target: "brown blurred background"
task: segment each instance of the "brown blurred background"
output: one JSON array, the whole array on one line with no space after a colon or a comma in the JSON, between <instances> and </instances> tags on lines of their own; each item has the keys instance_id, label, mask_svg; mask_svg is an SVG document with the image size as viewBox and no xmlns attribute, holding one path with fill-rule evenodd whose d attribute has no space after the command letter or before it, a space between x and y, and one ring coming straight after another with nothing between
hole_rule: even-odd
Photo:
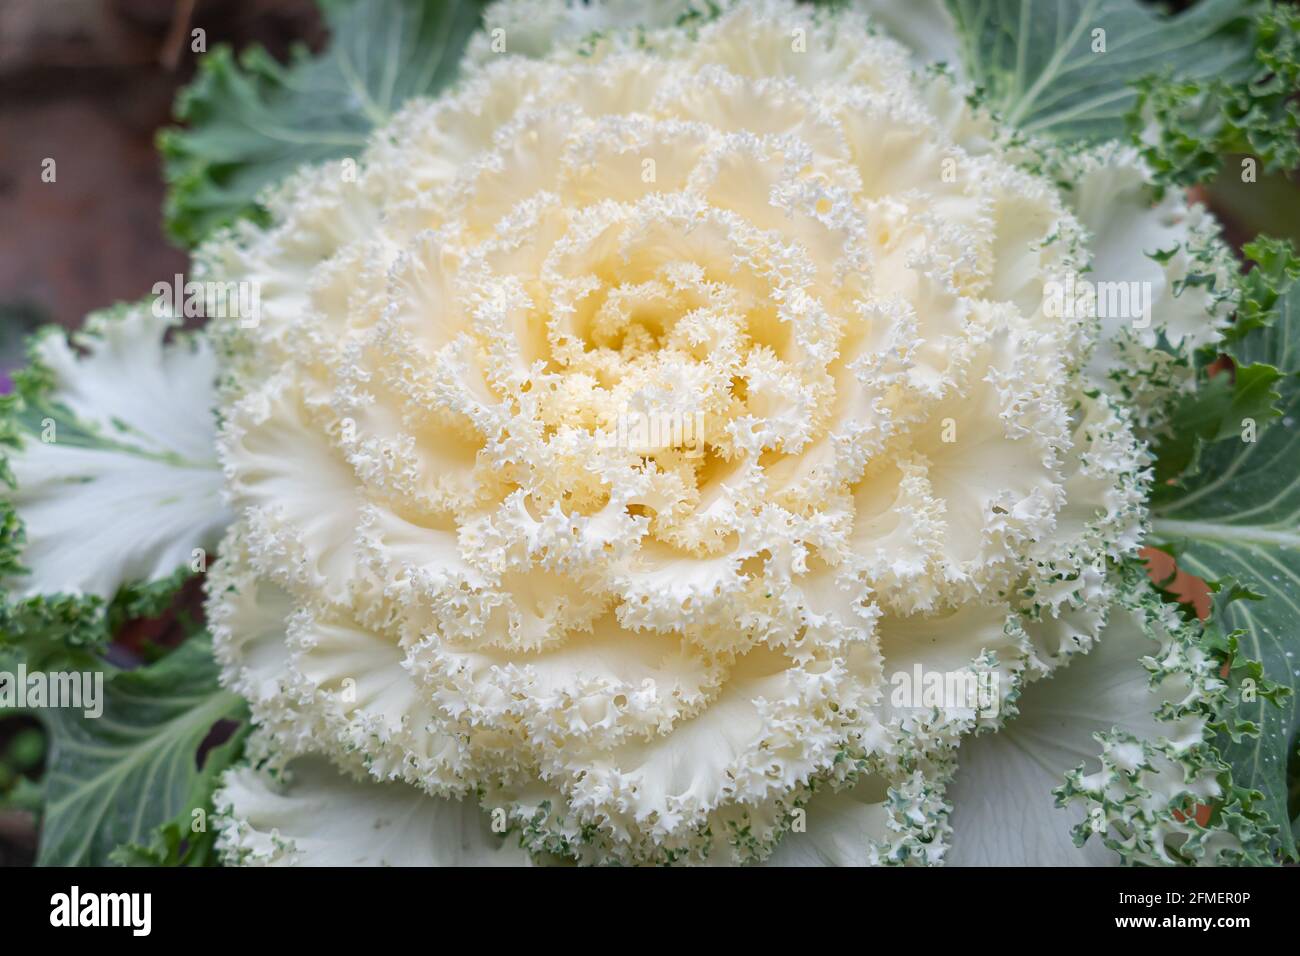
<instances>
[{"instance_id":1,"label":"brown blurred background","mask_svg":"<svg viewBox=\"0 0 1300 956\"><path fill-rule=\"evenodd\" d=\"M76 327L88 311L145 295L153 283L185 269L185 256L165 239L159 222L164 188L154 136L169 123L175 92L193 76L197 55L191 52L191 29L205 29L207 49L226 41L238 49L258 42L282 59L295 41L319 48L325 37L313 0L0 0L0 369L17 361L14 350L23 331L40 320ZM54 158L58 177L53 184L41 181L42 163Z\"/></svg>"}]
</instances>

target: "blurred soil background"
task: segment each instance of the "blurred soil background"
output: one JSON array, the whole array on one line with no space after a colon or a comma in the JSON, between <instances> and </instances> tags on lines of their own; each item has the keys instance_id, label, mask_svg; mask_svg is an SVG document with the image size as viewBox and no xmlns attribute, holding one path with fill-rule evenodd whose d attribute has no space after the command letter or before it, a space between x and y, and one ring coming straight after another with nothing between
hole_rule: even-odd
<instances>
[{"instance_id":1,"label":"blurred soil background","mask_svg":"<svg viewBox=\"0 0 1300 956\"><path fill-rule=\"evenodd\" d=\"M77 328L88 311L145 296L153 285L186 270L186 256L163 235L161 216L164 188L160 159L154 145L156 131L170 124L175 93L192 77L199 54L191 52L191 30L204 29L207 49L224 42L239 50L258 43L283 60L295 43L318 50L326 40L314 0L0 0L0 394L9 389L8 374L23 364L23 338L41 323ZM1229 239L1238 246L1262 231L1300 241L1300 185L1283 177L1262 175L1256 184L1240 183L1238 159L1225 161L1226 178L1198 192L1222 220ZM20 806L42 770L45 743L37 721L24 717L0 718L0 799ZM31 811L0 808L0 866L30 864L35 857L36 829ZM176 623L170 618L131 624L118 643L136 648L167 643ZM1175 586L1205 609L1203 588L1185 577ZM1167 578L1173 563L1157 554L1152 576ZM41 175L45 159L56 161L56 181L44 182ZM199 598L193 587L181 603L197 609Z\"/></svg>"},{"instance_id":2,"label":"blurred soil background","mask_svg":"<svg viewBox=\"0 0 1300 956\"><path fill-rule=\"evenodd\" d=\"M146 295L153 283L185 271L187 258L166 239L160 226L164 184L154 139L158 130L169 125L176 92L192 78L199 55L191 51L191 30L204 29L207 49L225 41L239 50L256 42L283 59L294 42L318 48L326 38L313 0L0 0L0 370L21 363L21 335L41 321L76 328L88 311ZM41 175L45 159L55 160L56 182L43 182Z\"/></svg>"}]
</instances>

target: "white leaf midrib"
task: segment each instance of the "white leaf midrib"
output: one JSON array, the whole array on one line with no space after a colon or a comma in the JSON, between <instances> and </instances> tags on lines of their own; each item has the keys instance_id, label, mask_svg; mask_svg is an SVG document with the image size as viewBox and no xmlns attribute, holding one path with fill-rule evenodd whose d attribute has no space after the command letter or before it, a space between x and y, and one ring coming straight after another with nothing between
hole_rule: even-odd
<instances>
[{"instance_id":1,"label":"white leaf midrib","mask_svg":"<svg viewBox=\"0 0 1300 956\"><path fill-rule=\"evenodd\" d=\"M1172 519L1153 519L1151 528L1159 538L1166 542L1186 537L1197 538L1217 541L1250 543L1300 549L1300 530L1289 530L1265 526L1228 524L1215 522Z\"/></svg>"}]
</instances>

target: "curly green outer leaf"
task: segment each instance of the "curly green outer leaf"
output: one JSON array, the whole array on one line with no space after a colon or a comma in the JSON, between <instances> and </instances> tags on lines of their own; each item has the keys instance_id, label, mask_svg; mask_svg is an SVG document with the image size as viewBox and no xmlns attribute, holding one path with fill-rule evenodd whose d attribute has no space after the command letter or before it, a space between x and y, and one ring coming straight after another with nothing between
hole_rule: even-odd
<instances>
[{"instance_id":1,"label":"curly green outer leaf","mask_svg":"<svg viewBox=\"0 0 1300 956\"><path fill-rule=\"evenodd\" d=\"M103 714L94 720L77 711L50 709L37 712L51 736L50 755L45 785L47 800L38 858L41 865L107 865L121 845L155 848L168 838L157 829L184 819L188 822L194 809L207 809L217 774L230 762L232 746L198 766L197 749L218 721L243 718L245 702L219 687L209 641L198 636L150 667L105 676Z\"/></svg>"},{"instance_id":2,"label":"curly green outer leaf","mask_svg":"<svg viewBox=\"0 0 1300 956\"><path fill-rule=\"evenodd\" d=\"M1300 12L1289 6L1279 4L1260 13L1256 26L1257 42L1252 73L1243 82L1231 82L1213 75L1197 79L1175 79L1165 75L1144 80L1128 123L1135 132L1154 131L1144 154L1162 181L1184 184L1208 180L1218 171L1226 154L1253 154L1267 170L1289 171L1300 164L1300 105L1294 94L1300 83Z\"/></svg>"},{"instance_id":3,"label":"curly green outer leaf","mask_svg":"<svg viewBox=\"0 0 1300 956\"><path fill-rule=\"evenodd\" d=\"M1122 569L1126 583L1121 601L1153 644L1139 663L1148 673L1151 693L1163 701L1155 712L1161 732L1142 738L1118 728L1093 734L1101 748L1099 770L1080 765L1066 775L1066 782L1055 790L1058 806L1083 805L1083 819L1072 830L1076 847L1096 838L1127 864L1186 865L1268 864L1279 828L1263 795L1243 781L1241 772L1226 759L1226 749L1258 738L1260 725L1242 716L1247 700L1274 709L1285 690L1263 677L1259 664L1241 655L1236 633L1225 634L1217 627L1206 628L1159 596L1136 561Z\"/></svg>"},{"instance_id":4,"label":"curly green outer leaf","mask_svg":"<svg viewBox=\"0 0 1300 956\"><path fill-rule=\"evenodd\" d=\"M280 64L259 47L246 51L238 61L228 47L217 47L202 60L197 78L178 98L175 116L188 127L163 131L159 140L170 186L164 214L168 230L177 241L192 247L218 227L242 216L256 215L258 194L301 166L359 152L373 128L383 125L408 97L436 92L454 78L463 45L478 24L481 6L472 0L335 0L322 4L333 39L328 49L315 58L298 48L289 64Z\"/></svg>"},{"instance_id":5,"label":"curly green outer leaf","mask_svg":"<svg viewBox=\"0 0 1300 956\"><path fill-rule=\"evenodd\" d=\"M1297 356L1278 353L1267 346L1264 330L1277 318L1278 304L1300 275L1300 261L1287 241L1262 238L1245 246L1245 255L1255 263L1250 271L1238 276L1234 297L1238 304L1235 320L1219 345L1203 348L1195 355L1197 388L1184 396L1171 410L1171 426L1162 434L1156 448L1156 480L1154 501L1157 505L1178 498L1202 469L1201 453L1209 443L1230 440L1252 442L1263 428L1282 414L1283 395L1280 389L1287 372L1296 370ZM1220 349L1236 363L1231 374L1209 374Z\"/></svg>"},{"instance_id":6,"label":"curly green outer leaf","mask_svg":"<svg viewBox=\"0 0 1300 956\"><path fill-rule=\"evenodd\" d=\"M1300 617L1300 372L1300 284L1294 284L1277 303L1278 319L1271 325L1255 326L1236 343L1235 353L1241 362L1263 362L1288 372L1279 382L1282 417L1253 441L1225 440L1206 447L1198 473L1155 505L1153 525L1154 539L1175 553L1183 569L1212 582L1233 577L1264 599L1234 601L1219 608L1225 630L1241 629L1240 644L1246 655L1261 662L1268 678L1292 689L1300 687L1300 643L1295 626ZM1300 694L1293 693L1285 707L1276 709L1262 700L1242 704L1247 718L1261 727L1259 736L1230 744L1225 754L1240 784L1263 792L1268 812L1281 834L1278 851L1297 859L1296 839L1287 810L1287 764L1295 759L1300 735Z\"/></svg>"}]
</instances>

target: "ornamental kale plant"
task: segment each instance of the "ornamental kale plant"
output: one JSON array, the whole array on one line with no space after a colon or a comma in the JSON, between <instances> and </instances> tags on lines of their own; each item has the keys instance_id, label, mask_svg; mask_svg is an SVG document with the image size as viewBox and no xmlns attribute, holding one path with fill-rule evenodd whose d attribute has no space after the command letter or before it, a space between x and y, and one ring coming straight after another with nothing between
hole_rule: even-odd
<instances>
[{"instance_id":1,"label":"ornamental kale plant","mask_svg":"<svg viewBox=\"0 0 1300 956\"><path fill-rule=\"evenodd\" d=\"M176 107L181 126L163 134L169 232L192 252L189 275L87 320L83 332L38 334L0 417L0 670L28 676L87 670L103 678L102 718L0 697L41 717L50 738L39 859L50 864L1264 864L1295 860L1300 593L1300 261L1285 242L1258 237L1239 259L1189 187L1240 161L1242 176L1297 165L1300 14L1281 4L1207 0L1169 16L1127 0L865 0L821 6L778 0L624 2L330 2L331 46L288 63L214 48ZM139 669L115 667L107 648L122 621L158 613L200 574L206 612L181 647ZM1162 549L1211 588L1212 608L1202 619L1148 574L1141 547Z\"/></svg>"}]
</instances>

